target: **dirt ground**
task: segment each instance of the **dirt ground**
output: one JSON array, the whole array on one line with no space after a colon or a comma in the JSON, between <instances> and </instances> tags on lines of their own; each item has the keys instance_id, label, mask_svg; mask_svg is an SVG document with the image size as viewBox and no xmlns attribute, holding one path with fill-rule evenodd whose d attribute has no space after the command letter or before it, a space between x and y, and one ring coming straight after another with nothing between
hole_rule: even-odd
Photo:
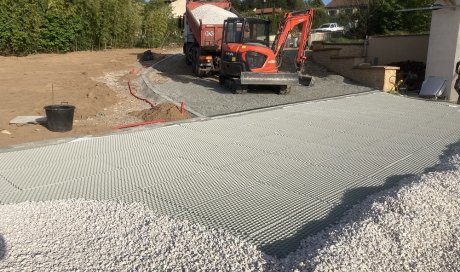
<instances>
[{"instance_id":1,"label":"dirt ground","mask_svg":"<svg viewBox=\"0 0 460 272\"><path fill-rule=\"evenodd\" d=\"M131 112L130 115L137 117L147 122L157 120L162 120L166 117L171 121L185 120L191 118L191 116L184 109L183 113L179 107L172 103L164 103L155 106L151 108L139 111Z\"/></svg>"},{"instance_id":2,"label":"dirt ground","mask_svg":"<svg viewBox=\"0 0 460 272\"><path fill-rule=\"evenodd\" d=\"M0 92L2 96L0 106L0 147L36 141L88 135L97 135L113 131L114 126L143 121L141 119L128 113L150 108L148 104L131 96L128 86L128 80L136 78L143 69L143 65L150 65L164 57L170 52L178 52L177 48L153 50L155 59L148 63L139 63L138 56L143 53L146 49L121 49L98 52L77 52L65 54L42 54L23 57L0 57ZM73 130L68 132L51 132L44 126L35 124L17 125L9 124L10 120L17 116L31 116L38 115L45 116L44 106L64 102L76 106L73 126Z\"/></svg>"}]
</instances>

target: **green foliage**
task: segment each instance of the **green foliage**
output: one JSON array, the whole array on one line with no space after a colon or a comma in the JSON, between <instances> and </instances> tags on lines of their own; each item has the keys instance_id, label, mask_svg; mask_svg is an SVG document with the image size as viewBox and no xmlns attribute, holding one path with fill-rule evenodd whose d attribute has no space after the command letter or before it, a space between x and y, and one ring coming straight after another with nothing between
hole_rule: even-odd
<instances>
[{"instance_id":1,"label":"green foliage","mask_svg":"<svg viewBox=\"0 0 460 272\"><path fill-rule=\"evenodd\" d=\"M231 0L232 4L234 8L241 12L252 10L256 8L269 8L273 7L277 8L281 8L284 10L290 10L288 11L298 10L302 9L306 7L305 0L268 0L264 1L260 0ZM322 1L320 0L314 0L317 1Z\"/></svg>"},{"instance_id":2,"label":"green foliage","mask_svg":"<svg viewBox=\"0 0 460 272\"><path fill-rule=\"evenodd\" d=\"M83 50L96 50L108 48L118 48L131 47L136 45L153 46L162 46L170 42L177 41L180 35L177 23L173 23L169 6L160 0L153 0L148 3L141 0L0 0L0 55L22 55L40 52L63 52Z\"/></svg>"},{"instance_id":3,"label":"green foliage","mask_svg":"<svg viewBox=\"0 0 460 272\"><path fill-rule=\"evenodd\" d=\"M182 46L183 42L182 30L179 26L182 19L183 18L171 18L168 20L168 24L167 37L166 35L164 44L171 45Z\"/></svg>"},{"instance_id":4,"label":"green foliage","mask_svg":"<svg viewBox=\"0 0 460 272\"><path fill-rule=\"evenodd\" d=\"M0 52L3 54L9 54L18 52L22 54L34 53L37 50L36 46L40 40L40 26L44 20L44 10L43 1L13 0L15 1L5 0L0 0Z\"/></svg>"},{"instance_id":5,"label":"green foliage","mask_svg":"<svg viewBox=\"0 0 460 272\"><path fill-rule=\"evenodd\" d=\"M315 9L314 11L314 15L312 28L316 28L325 23L331 22L331 19L324 9Z\"/></svg>"},{"instance_id":6,"label":"green foliage","mask_svg":"<svg viewBox=\"0 0 460 272\"><path fill-rule=\"evenodd\" d=\"M166 5L158 3L155 4L152 0L146 7L145 12L144 23L143 36L143 40L142 45L149 47L157 47L162 46L165 42L168 29L169 16L170 12L170 7Z\"/></svg>"},{"instance_id":7,"label":"green foliage","mask_svg":"<svg viewBox=\"0 0 460 272\"><path fill-rule=\"evenodd\" d=\"M59 1L52 2L50 1L45 12L44 20L40 28L40 42L38 45L38 50L42 52L67 52L72 50L76 40L76 35L82 30L80 18L74 13L74 7L68 5L63 1Z\"/></svg>"},{"instance_id":8,"label":"green foliage","mask_svg":"<svg viewBox=\"0 0 460 272\"><path fill-rule=\"evenodd\" d=\"M306 4L308 7L319 8L324 8L325 6L322 0L307 0L306 3Z\"/></svg>"},{"instance_id":9,"label":"green foliage","mask_svg":"<svg viewBox=\"0 0 460 272\"><path fill-rule=\"evenodd\" d=\"M430 0L370 0L368 8L358 8L357 12L349 14L342 14L335 18L336 21L346 26L351 26L349 34L356 37L363 37L367 35L378 35L398 32L417 33L425 32L429 31L431 22L431 12L400 12L401 9L423 7L429 6L433 2Z\"/></svg>"}]
</instances>

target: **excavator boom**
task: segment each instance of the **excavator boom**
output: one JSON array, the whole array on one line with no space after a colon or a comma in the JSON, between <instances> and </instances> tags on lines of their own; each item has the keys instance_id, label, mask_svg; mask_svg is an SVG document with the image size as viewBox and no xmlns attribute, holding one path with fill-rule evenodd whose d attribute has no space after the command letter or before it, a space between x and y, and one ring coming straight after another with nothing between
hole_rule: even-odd
<instances>
[{"instance_id":1,"label":"excavator boom","mask_svg":"<svg viewBox=\"0 0 460 272\"><path fill-rule=\"evenodd\" d=\"M279 64L281 63L282 53L286 44L289 33L294 29L297 25L302 24L302 28L300 34L299 44L298 51L296 59L296 63L297 67L298 67L304 63L306 59L305 53L305 49L307 44L309 34L311 30L313 19L314 9L308 9L303 11L297 11L286 13L283 19L280 23L272 48L274 52Z\"/></svg>"}]
</instances>

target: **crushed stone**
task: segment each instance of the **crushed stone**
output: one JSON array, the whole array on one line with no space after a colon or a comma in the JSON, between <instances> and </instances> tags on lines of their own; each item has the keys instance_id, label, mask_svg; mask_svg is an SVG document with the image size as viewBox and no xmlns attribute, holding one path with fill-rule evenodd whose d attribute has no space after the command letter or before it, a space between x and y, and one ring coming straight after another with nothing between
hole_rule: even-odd
<instances>
[{"instance_id":1,"label":"crushed stone","mask_svg":"<svg viewBox=\"0 0 460 272\"><path fill-rule=\"evenodd\" d=\"M232 17L238 17L234 13L210 4L204 4L190 11L196 19L199 20L201 19L203 24L223 24L225 19Z\"/></svg>"},{"instance_id":2,"label":"crushed stone","mask_svg":"<svg viewBox=\"0 0 460 272\"><path fill-rule=\"evenodd\" d=\"M180 222L168 217L160 217L140 204L127 204L81 200L60 201L33 203L29 202L18 204L0 206L0 239L7 248L0 248L0 256L5 255L0 261L0 271L164 271L261 271L264 265L264 256L256 247L241 239L221 230L213 230L186 222Z\"/></svg>"}]
</instances>

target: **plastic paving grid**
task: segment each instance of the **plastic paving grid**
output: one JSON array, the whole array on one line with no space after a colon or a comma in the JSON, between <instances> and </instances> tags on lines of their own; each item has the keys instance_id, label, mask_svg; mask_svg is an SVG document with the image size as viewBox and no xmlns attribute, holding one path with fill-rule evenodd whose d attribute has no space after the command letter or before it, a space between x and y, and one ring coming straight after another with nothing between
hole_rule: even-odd
<instances>
[{"instance_id":1,"label":"plastic paving grid","mask_svg":"<svg viewBox=\"0 0 460 272\"><path fill-rule=\"evenodd\" d=\"M372 93L342 98L294 105L239 115L221 117L210 120L93 138L85 138L66 143L18 151L0 153L0 203L78 198L144 203L159 214L173 216L216 228L222 228L249 239L270 255L284 256L297 248L301 239L322 229L339 219L345 210L372 193L393 185L402 178L411 176L430 170L441 156L449 156L449 146L458 142L460 137L459 108L445 104L414 100L381 93Z\"/></svg>"}]
</instances>

